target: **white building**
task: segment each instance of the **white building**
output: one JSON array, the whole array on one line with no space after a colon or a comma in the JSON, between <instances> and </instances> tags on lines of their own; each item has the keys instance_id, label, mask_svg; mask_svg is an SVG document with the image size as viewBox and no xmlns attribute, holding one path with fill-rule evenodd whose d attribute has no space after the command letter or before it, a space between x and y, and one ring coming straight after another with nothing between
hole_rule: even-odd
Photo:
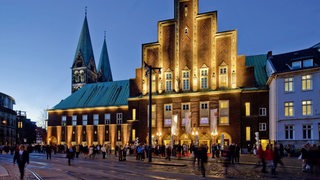
<instances>
[{"instance_id":1,"label":"white building","mask_svg":"<svg viewBox=\"0 0 320 180\"><path fill-rule=\"evenodd\" d=\"M320 43L310 48L298 51L275 55L270 52L268 54L266 68L268 79L267 83L270 89L269 94L269 110L270 121L269 132L270 140L279 142L285 144L293 144L297 148L306 143L319 143L320 125L320 47Z\"/></svg>"}]
</instances>

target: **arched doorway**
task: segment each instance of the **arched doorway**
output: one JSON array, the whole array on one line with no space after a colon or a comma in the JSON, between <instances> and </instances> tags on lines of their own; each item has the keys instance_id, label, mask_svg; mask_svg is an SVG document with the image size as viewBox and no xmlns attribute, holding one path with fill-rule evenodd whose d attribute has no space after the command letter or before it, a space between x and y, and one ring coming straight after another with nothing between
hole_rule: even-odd
<instances>
[{"instance_id":1,"label":"arched doorway","mask_svg":"<svg viewBox=\"0 0 320 180\"><path fill-rule=\"evenodd\" d=\"M186 145L189 147L192 141L188 134L185 133L181 135L179 139L180 140L180 144L183 145L185 144Z\"/></svg>"},{"instance_id":2,"label":"arched doorway","mask_svg":"<svg viewBox=\"0 0 320 180\"><path fill-rule=\"evenodd\" d=\"M55 136L51 136L50 138L49 136L48 143L50 145L57 145L57 138Z\"/></svg>"},{"instance_id":3,"label":"arched doorway","mask_svg":"<svg viewBox=\"0 0 320 180\"><path fill-rule=\"evenodd\" d=\"M230 146L228 145L232 143L232 137L230 136L231 135L225 132L221 132L217 137L216 141L217 141L218 144L225 146Z\"/></svg>"}]
</instances>

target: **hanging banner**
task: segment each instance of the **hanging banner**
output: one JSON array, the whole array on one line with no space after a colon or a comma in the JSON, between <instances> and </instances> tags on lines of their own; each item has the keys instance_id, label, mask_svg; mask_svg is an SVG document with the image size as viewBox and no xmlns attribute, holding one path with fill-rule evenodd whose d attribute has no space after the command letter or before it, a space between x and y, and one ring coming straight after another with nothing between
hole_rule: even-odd
<instances>
[{"instance_id":1,"label":"hanging banner","mask_svg":"<svg viewBox=\"0 0 320 180\"><path fill-rule=\"evenodd\" d=\"M212 135L216 135L218 134L217 127L218 111L218 109L211 109L210 112L210 131L214 134Z\"/></svg>"},{"instance_id":2,"label":"hanging banner","mask_svg":"<svg viewBox=\"0 0 320 180\"><path fill-rule=\"evenodd\" d=\"M190 134L191 132L191 112L186 112L185 115L186 122L185 123L186 134Z\"/></svg>"},{"instance_id":3,"label":"hanging banner","mask_svg":"<svg viewBox=\"0 0 320 180\"><path fill-rule=\"evenodd\" d=\"M173 115L172 117L171 132L172 135L176 135L177 133L177 127L178 115Z\"/></svg>"}]
</instances>

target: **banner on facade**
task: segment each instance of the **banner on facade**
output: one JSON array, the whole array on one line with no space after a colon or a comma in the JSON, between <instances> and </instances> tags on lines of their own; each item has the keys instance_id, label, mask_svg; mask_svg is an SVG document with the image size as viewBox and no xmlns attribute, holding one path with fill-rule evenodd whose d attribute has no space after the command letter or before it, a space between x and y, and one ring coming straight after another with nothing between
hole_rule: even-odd
<instances>
[{"instance_id":1,"label":"banner on facade","mask_svg":"<svg viewBox=\"0 0 320 180\"><path fill-rule=\"evenodd\" d=\"M191 112L185 112L185 121L186 119L185 124L186 134L190 134L191 132Z\"/></svg>"},{"instance_id":2,"label":"banner on facade","mask_svg":"<svg viewBox=\"0 0 320 180\"><path fill-rule=\"evenodd\" d=\"M211 110L210 115L210 131L211 131L213 135L217 135L218 134L217 127L218 111L218 109L211 109L210 112Z\"/></svg>"},{"instance_id":3,"label":"banner on facade","mask_svg":"<svg viewBox=\"0 0 320 180\"><path fill-rule=\"evenodd\" d=\"M172 135L176 135L177 133L178 118L178 115L173 115L172 117L171 132Z\"/></svg>"}]
</instances>

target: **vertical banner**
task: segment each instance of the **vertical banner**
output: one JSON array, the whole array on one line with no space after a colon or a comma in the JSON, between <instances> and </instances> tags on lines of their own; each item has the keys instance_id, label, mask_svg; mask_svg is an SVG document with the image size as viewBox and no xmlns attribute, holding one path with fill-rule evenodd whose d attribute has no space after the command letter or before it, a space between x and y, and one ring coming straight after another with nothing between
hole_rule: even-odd
<instances>
[{"instance_id":1,"label":"vertical banner","mask_svg":"<svg viewBox=\"0 0 320 180\"><path fill-rule=\"evenodd\" d=\"M186 134L190 134L191 132L191 112L186 112L185 115L186 122L185 123Z\"/></svg>"},{"instance_id":2,"label":"vertical banner","mask_svg":"<svg viewBox=\"0 0 320 180\"><path fill-rule=\"evenodd\" d=\"M217 126L218 110L216 109L211 109L210 112L210 116L211 114L210 119L210 131L214 134L212 135L217 135Z\"/></svg>"},{"instance_id":3,"label":"vertical banner","mask_svg":"<svg viewBox=\"0 0 320 180\"><path fill-rule=\"evenodd\" d=\"M221 134L221 149L224 150L224 134Z\"/></svg>"},{"instance_id":4,"label":"vertical banner","mask_svg":"<svg viewBox=\"0 0 320 180\"><path fill-rule=\"evenodd\" d=\"M177 127L178 115L173 115L172 118L171 129L171 133L172 135L176 135L177 131Z\"/></svg>"}]
</instances>

